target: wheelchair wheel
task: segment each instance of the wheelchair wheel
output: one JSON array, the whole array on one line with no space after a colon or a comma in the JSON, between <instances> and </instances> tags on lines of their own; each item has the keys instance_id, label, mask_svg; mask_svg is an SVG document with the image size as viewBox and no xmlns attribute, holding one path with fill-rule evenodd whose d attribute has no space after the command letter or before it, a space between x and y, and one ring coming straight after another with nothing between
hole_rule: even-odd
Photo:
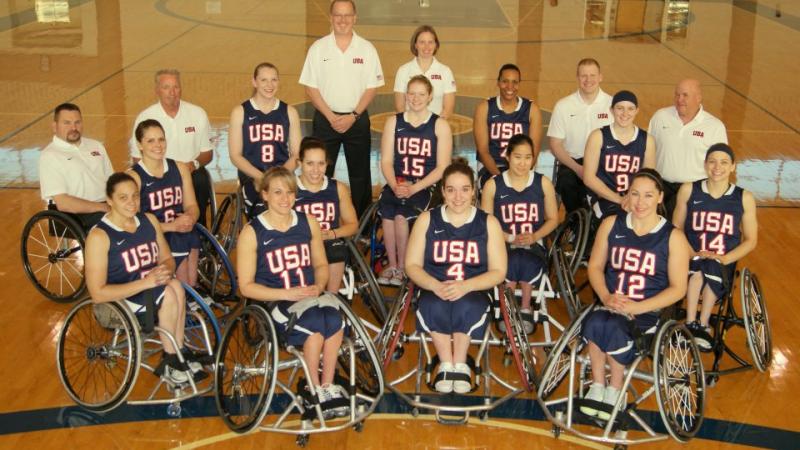
<instances>
[{"instance_id":1,"label":"wheelchair wheel","mask_svg":"<svg viewBox=\"0 0 800 450\"><path fill-rule=\"evenodd\" d=\"M406 318L411 308L411 304L414 288L413 284L409 282L401 291L393 305L382 328L376 340L377 351L383 368L385 370L394 356L397 347L404 330L404 326Z\"/></svg>"},{"instance_id":2,"label":"wheelchair wheel","mask_svg":"<svg viewBox=\"0 0 800 450\"><path fill-rule=\"evenodd\" d=\"M509 301L514 294L508 289L502 289L500 296L500 307L502 314L509 346L517 368L524 388L529 392L533 390L535 383L536 376L535 365L535 358L526 333L524 327L518 306L514 301Z\"/></svg>"},{"instance_id":3,"label":"wheelchair wheel","mask_svg":"<svg viewBox=\"0 0 800 450\"><path fill-rule=\"evenodd\" d=\"M590 220L590 212L584 208L580 208L568 214L563 222L559 226L554 233L554 237L547 256L551 258L555 248L560 248L563 250L566 262L572 275L576 273L584 256L589 236Z\"/></svg>"},{"instance_id":4,"label":"wheelchair wheel","mask_svg":"<svg viewBox=\"0 0 800 450\"><path fill-rule=\"evenodd\" d=\"M653 352L653 370L656 398L662 420L669 434L676 440L684 443L694 437L702 424L705 399L705 376L699 350L694 342L691 334L683 324L670 320L661 326L656 336Z\"/></svg>"},{"instance_id":5,"label":"wheelchair wheel","mask_svg":"<svg viewBox=\"0 0 800 450\"><path fill-rule=\"evenodd\" d=\"M241 196L237 193L231 193L226 196L220 204L215 215L211 228L211 233L220 244L227 254L235 248L236 240L243 225L244 206Z\"/></svg>"},{"instance_id":6,"label":"wheelchair wheel","mask_svg":"<svg viewBox=\"0 0 800 450\"><path fill-rule=\"evenodd\" d=\"M369 267L353 241L347 239L346 244L350 253L350 260L354 269L354 279L356 291L364 304L369 309L377 324L382 325L386 322L387 312L382 291Z\"/></svg>"},{"instance_id":7,"label":"wheelchair wheel","mask_svg":"<svg viewBox=\"0 0 800 450\"><path fill-rule=\"evenodd\" d=\"M258 427L266 414L273 397L277 378L275 373L278 363L278 354L277 337L273 323L269 316L259 305L249 305L232 318L224 334L216 360L215 381L215 400L220 417L230 429L238 433L246 433Z\"/></svg>"},{"instance_id":8,"label":"wheelchair wheel","mask_svg":"<svg viewBox=\"0 0 800 450\"><path fill-rule=\"evenodd\" d=\"M755 275L747 269L742 269L740 291L742 307L742 312L748 347L753 358L753 365L761 372L765 372L769 367L772 357L772 350L771 331L768 314L759 281Z\"/></svg>"},{"instance_id":9,"label":"wheelchair wheel","mask_svg":"<svg viewBox=\"0 0 800 450\"><path fill-rule=\"evenodd\" d=\"M563 301L566 307L568 315L571 321L576 318L581 309L582 305L580 299L577 295L576 290L573 273L570 272L563 249L556 247L552 256L552 266L553 270L556 274L558 288L560 297Z\"/></svg>"},{"instance_id":10,"label":"wheelchair wheel","mask_svg":"<svg viewBox=\"0 0 800 450\"><path fill-rule=\"evenodd\" d=\"M135 383L141 358L141 345L136 324L130 314L120 305L116 303L95 304L90 300L85 300L71 309L64 320L64 324L59 334L56 352L59 377L69 396L79 405L93 412L104 412L114 409L126 400Z\"/></svg>"},{"instance_id":11,"label":"wheelchair wheel","mask_svg":"<svg viewBox=\"0 0 800 450\"><path fill-rule=\"evenodd\" d=\"M211 308L203 297L188 285L184 284L183 286L186 293L186 300L187 304L186 313L186 318L184 332L184 342L187 347L195 352L202 354L215 355L219 342L221 334L220 327L217 318ZM207 342L204 332L208 334L208 340ZM204 331L203 323L206 326Z\"/></svg>"},{"instance_id":12,"label":"wheelchair wheel","mask_svg":"<svg viewBox=\"0 0 800 450\"><path fill-rule=\"evenodd\" d=\"M346 321L345 334L353 343L355 353L355 384L368 395L374 397L381 395L384 390L384 383L380 360L370 337L360 318L342 301L343 305L340 309ZM346 352L339 356L339 363L345 371L345 375L349 378L349 356Z\"/></svg>"},{"instance_id":13,"label":"wheelchair wheel","mask_svg":"<svg viewBox=\"0 0 800 450\"><path fill-rule=\"evenodd\" d=\"M371 237L373 228L375 227L377 218L378 202L374 201L367 209L360 218L356 234L353 238L357 243L368 242Z\"/></svg>"},{"instance_id":14,"label":"wheelchair wheel","mask_svg":"<svg viewBox=\"0 0 800 450\"><path fill-rule=\"evenodd\" d=\"M51 210L45 210L36 214L25 224L21 237L21 257L26 275L38 291L52 301L63 303L72 302L84 296L86 289L83 268L83 250L85 246L85 235L82 228L74 219L63 213Z\"/></svg>"},{"instance_id":15,"label":"wheelchair wheel","mask_svg":"<svg viewBox=\"0 0 800 450\"><path fill-rule=\"evenodd\" d=\"M200 240L200 246L198 266L198 289L199 293L224 306L224 311L218 312L218 318L223 319L230 315L239 306L240 298L237 294L236 275L227 253L211 232L197 223L195 228Z\"/></svg>"},{"instance_id":16,"label":"wheelchair wheel","mask_svg":"<svg viewBox=\"0 0 800 450\"><path fill-rule=\"evenodd\" d=\"M544 364L537 386L537 396L543 401L547 400L550 396L558 387L571 369L571 352L579 353L585 344L581 336L582 325L586 317L594 308L586 307L577 318L573 320L558 340L550 351Z\"/></svg>"}]
</instances>

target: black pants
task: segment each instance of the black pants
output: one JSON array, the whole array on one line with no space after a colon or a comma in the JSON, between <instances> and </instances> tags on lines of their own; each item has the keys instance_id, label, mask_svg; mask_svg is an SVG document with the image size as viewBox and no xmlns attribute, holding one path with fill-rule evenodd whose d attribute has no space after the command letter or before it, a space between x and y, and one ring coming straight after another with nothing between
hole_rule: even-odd
<instances>
[{"instance_id":1,"label":"black pants","mask_svg":"<svg viewBox=\"0 0 800 450\"><path fill-rule=\"evenodd\" d=\"M664 207L665 207L667 216L665 218L671 222L673 214L676 204L677 193L683 183L676 183L664 181Z\"/></svg>"},{"instance_id":2,"label":"black pants","mask_svg":"<svg viewBox=\"0 0 800 450\"><path fill-rule=\"evenodd\" d=\"M567 166L559 163L557 172L556 183L556 189L562 200L568 213L582 207L587 207L586 195L587 195L585 186L581 178L571 169ZM583 158L575 159L578 164L583 165Z\"/></svg>"},{"instance_id":3,"label":"black pants","mask_svg":"<svg viewBox=\"0 0 800 450\"><path fill-rule=\"evenodd\" d=\"M372 201L372 191L370 161L371 142L370 123L368 112L364 111L351 128L344 133L339 133L333 129L325 117L316 110L313 119L313 135L325 142L328 162L326 175L332 178L335 168L340 148L343 144L347 164L352 200L359 219Z\"/></svg>"},{"instance_id":4,"label":"black pants","mask_svg":"<svg viewBox=\"0 0 800 450\"><path fill-rule=\"evenodd\" d=\"M212 191L211 186L212 181L210 175L206 169L202 166L192 172L192 181L199 210L199 217L198 222L206 228L206 212L207 208L210 204Z\"/></svg>"}]
</instances>

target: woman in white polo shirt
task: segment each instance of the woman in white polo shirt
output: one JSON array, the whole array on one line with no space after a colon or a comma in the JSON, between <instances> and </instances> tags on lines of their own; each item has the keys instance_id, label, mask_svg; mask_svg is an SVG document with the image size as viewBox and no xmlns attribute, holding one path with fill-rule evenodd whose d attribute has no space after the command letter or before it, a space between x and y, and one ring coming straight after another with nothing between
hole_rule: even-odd
<instances>
[{"instance_id":1,"label":"woman in white polo shirt","mask_svg":"<svg viewBox=\"0 0 800 450\"><path fill-rule=\"evenodd\" d=\"M410 41L410 49L415 58L400 67L396 73L394 89L395 95L395 106L396 112L403 112L407 111L406 92L408 83L414 75L425 75L431 82L433 86L433 97L428 109L432 112L446 119L454 113L456 85L451 69L437 60L434 55L439 51L440 43L434 28L428 25L422 25L415 30Z\"/></svg>"}]
</instances>

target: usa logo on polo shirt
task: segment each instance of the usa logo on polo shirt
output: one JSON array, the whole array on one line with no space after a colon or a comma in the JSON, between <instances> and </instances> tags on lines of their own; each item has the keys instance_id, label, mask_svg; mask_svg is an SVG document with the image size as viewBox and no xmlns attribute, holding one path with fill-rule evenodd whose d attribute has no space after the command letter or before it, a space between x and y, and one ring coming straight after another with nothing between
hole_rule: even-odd
<instances>
[{"instance_id":1,"label":"usa logo on polo shirt","mask_svg":"<svg viewBox=\"0 0 800 450\"><path fill-rule=\"evenodd\" d=\"M90 155L93 156L101 156L101 153L99 151L95 150L91 151Z\"/></svg>"},{"instance_id":2,"label":"usa logo on polo shirt","mask_svg":"<svg viewBox=\"0 0 800 450\"><path fill-rule=\"evenodd\" d=\"M195 127L191 126L185 128L185 133L191 133L195 132Z\"/></svg>"},{"instance_id":3,"label":"usa logo on polo shirt","mask_svg":"<svg viewBox=\"0 0 800 450\"><path fill-rule=\"evenodd\" d=\"M356 58L353 58L353 64L364 64L364 62L363 58L358 57L354 57Z\"/></svg>"},{"instance_id":4,"label":"usa logo on polo shirt","mask_svg":"<svg viewBox=\"0 0 800 450\"><path fill-rule=\"evenodd\" d=\"M704 135L703 131L698 130L694 130L692 133L693 136L696 136L702 138L704 137Z\"/></svg>"},{"instance_id":5,"label":"usa logo on polo shirt","mask_svg":"<svg viewBox=\"0 0 800 450\"><path fill-rule=\"evenodd\" d=\"M598 113L597 116L598 119L608 119L608 113Z\"/></svg>"},{"instance_id":6,"label":"usa logo on polo shirt","mask_svg":"<svg viewBox=\"0 0 800 450\"><path fill-rule=\"evenodd\" d=\"M431 74L430 77L431 80L442 80L442 76L438 74Z\"/></svg>"}]
</instances>

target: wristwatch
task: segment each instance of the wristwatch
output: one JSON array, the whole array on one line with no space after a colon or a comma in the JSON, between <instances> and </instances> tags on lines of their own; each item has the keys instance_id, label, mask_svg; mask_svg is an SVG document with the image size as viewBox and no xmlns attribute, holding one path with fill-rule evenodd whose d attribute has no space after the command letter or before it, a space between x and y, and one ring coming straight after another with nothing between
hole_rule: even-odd
<instances>
[{"instance_id":1,"label":"wristwatch","mask_svg":"<svg viewBox=\"0 0 800 450\"><path fill-rule=\"evenodd\" d=\"M358 120L361 114L357 113L355 110L350 113L354 116L354 117L357 121Z\"/></svg>"},{"instance_id":2,"label":"wristwatch","mask_svg":"<svg viewBox=\"0 0 800 450\"><path fill-rule=\"evenodd\" d=\"M199 169L200 165L199 161L195 159L192 162L194 166L195 170Z\"/></svg>"}]
</instances>

